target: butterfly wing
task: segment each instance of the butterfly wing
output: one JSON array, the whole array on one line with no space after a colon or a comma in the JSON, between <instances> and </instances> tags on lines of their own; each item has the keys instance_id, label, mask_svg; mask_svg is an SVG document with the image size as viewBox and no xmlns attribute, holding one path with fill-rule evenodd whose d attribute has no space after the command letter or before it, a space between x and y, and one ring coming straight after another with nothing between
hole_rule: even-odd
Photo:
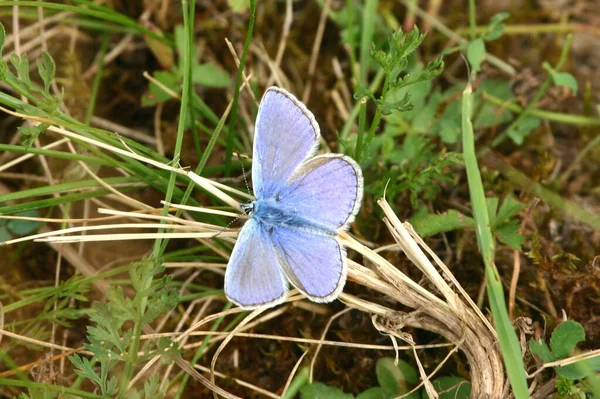
<instances>
[{"instance_id":1,"label":"butterfly wing","mask_svg":"<svg viewBox=\"0 0 600 399\"><path fill-rule=\"evenodd\" d=\"M354 218L360 207L363 191L363 179L361 170L354 160L341 154L327 154L312 158L303 164L295 171L286 184L280 191L278 205L285 212L295 214L316 224L321 225L328 230L335 232L339 227L345 228Z\"/></svg>"},{"instance_id":2,"label":"butterfly wing","mask_svg":"<svg viewBox=\"0 0 600 399\"><path fill-rule=\"evenodd\" d=\"M225 294L230 301L243 308L250 309L262 306L273 306L284 301L287 294L287 284L278 264L272 240L266 228L254 219L250 219L243 226L239 235L226 269L225 278Z\"/></svg>"},{"instance_id":3,"label":"butterfly wing","mask_svg":"<svg viewBox=\"0 0 600 399\"><path fill-rule=\"evenodd\" d=\"M320 134L319 127L312 113L294 96L283 89L271 86L265 93L260 104L257 117L254 141L252 172L253 187L255 195L258 199L265 199L272 198L285 183L300 164L316 151Z\"/></svg>"},{"instance_id":4,"label":"butterfly wing","mask_svg":"<svg viewBox=\"0 0 600 399\"><path fill-rule=\"evenodd\" d=\"M312 234L307 232L289 229L284 227L275 227L271 235L278 261L287 279L299 290L315 302L330 302L336 299L341 291L346 281L347 267L345 260L345 252L335 237Z\"/></svg>"}]
</instances>

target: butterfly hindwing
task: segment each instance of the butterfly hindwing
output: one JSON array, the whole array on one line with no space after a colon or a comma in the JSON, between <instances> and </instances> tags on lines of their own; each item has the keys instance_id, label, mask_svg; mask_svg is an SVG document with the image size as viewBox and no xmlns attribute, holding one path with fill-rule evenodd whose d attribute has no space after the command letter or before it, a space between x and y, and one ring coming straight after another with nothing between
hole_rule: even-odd
<instances>
[{"instance_id":1,"label":"butterfly hindwing","mask_svg":"<svg viewBox=\"0 0 600 399\"><path fill-rule=\"evenodd\" d=\"M242 227L228 264L225 275L225 292L228 299L242 307L250 309L265 305L273 306L284 301L287 294L287 283L284 278L278 263L272 240L265 227L255 220L251 219Z\"/></svg>"},{"instance_id":2,"label":"butterfly hindwing","mask_svg":"<svg viewBox=\"0 0 600 399\"><path fill-rule=\"evenodd\" d=\"M287 183L278 194L279 207L286 211L319 224L334 232L340 227L344 227L353 220L360 206L363 189L363 180L360 168L351 158L340 154L327 154L312 158L300 166L293 174Z\"/></svg>"},{"instance_id":3,"label":"butterfly hindwing","mask_svg":"<svg viewBox=\"0 0 600 399\"><path fill-rule=\"evenodd\" d=\"M347 268L345 261L345 253L335 237L314 234L307 232L294 230L283 227L273 227L271 236L277 257L284 274L293 285L315 302L329 302L337 298L346 280Z\"/></svg>"}]
</instances>

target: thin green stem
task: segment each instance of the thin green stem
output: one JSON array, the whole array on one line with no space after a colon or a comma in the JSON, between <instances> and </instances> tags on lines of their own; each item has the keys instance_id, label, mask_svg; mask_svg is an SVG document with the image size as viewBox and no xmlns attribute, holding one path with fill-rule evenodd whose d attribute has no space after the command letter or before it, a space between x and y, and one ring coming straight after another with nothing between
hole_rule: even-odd
<instances>
[{"instance_id":1,"label":"thin green stem","mask_svg":"<svg viewBox=\"0 0 600 399\"><path fill-rule=\"evenodd\" d=\"M85 125L89 125L94 114L97 99L100 86L102 81L102 77L104 70L104 64L105 66L104 58L109 46L109 35L105 34L98 54L99 60L92 87L90 99L84 121Z\"/></svg>"},{"instance_id":2,"label":"thin green stem","mask_svg":"<svg viewBox=\"0 0 600 399\"><path fill-rule=\"evenodd\" d=\"M367 139L365 144L365 148L369 148L372 141L379 126L382 116L382 110L378 107L370 127ZM386 76L383 86L382 93L380 99L384 100L389 88L389 75Z\"/></svg>"},{"instance_id":3,"label":"thin green stem","mask_svg":"<svg viewBox=\"0 0 600 399\"><path fill-rule=\"evenodd\" d=\"M534 35L546 33L563 33L582 32L600 35L600 29L596 27L578 23L545 23L541 24L520 24L516 25L506 24L502 34L505 35ZM487 31L490 28L487 26L478 26L475 28L476 34L481 34ZM457 28L455 33L462 34L473 29L470 27L468 28Z\"/></svg>"},{"instance_id":4,"label":"thin green stem","mask_svg":"<svg viewBox=\"0 0 600 399\"><path fill-rule=\"evenodd\" d=\"M477 37L477 33L476 28L477 28L476 17L476 7L475 0L469 0L469 15L470 35L470 39L473 40Z\"/></svg>"},{"instance_id":5,"label":"thin green stem","mask_svg":"<svg viewBox=\"0 0 600 399\"><path fill-rule=\"evenodd\" d=\"M530 109L529 115L550 121L574 125L577 126L600 126L600 118L591 117L580 115L574 115L536 109ZM484 92L482 95L482 99L492 104L516 113L523 113L525 109L520 105L508 102L488 93Z\"/></svg>"},{"instance_id":6,"label":"thin green stem","mask_svg":"<svg viewBox=\"0 0 600 399\"><path fill-rule=\"evenodd\" d=\"M359 115L361 102L357 102L351 110L350 115L348 119L345 123L339 135L341 140L345 140L348 138L351 129L354 124L356 119ZM384 78L386 72L382 69L379 69L376 74L369 87L370 92L376 92Z\"/></svg>"},{"instance_id":7,"label":"thin green stem","mask_svg":"<svg viewBox=\"0 0 600 399\"><path fill-rule=\"evenodd\" d=\"M579 164L587 155L589 153L596 147L600 144L600 134L594 137L577 155L559 179L559 183L563 184L567 181L575 169Z\"/></svg>"},{"instance_id":8,"label":"thin green stem","mask_svg":"<svg viewBox=\"0 0 600 399\"><path fill-rule=\"evenodd\" d=\"M256 12L256 0L250 0L250 16L249 23L243 50L240 59L240 63L237 74L232 106L230 114L229 125L227 136L227 142L225 162L225 176L231 176L232 157L233 153L233 147L237 117L239 94L242 81L244 68L247 55L252 37L255 22Z\"/></svg>"},{"instance_id":9,"label":"thin green stem","mask_svg":"<svg viewBox=\"0 0 600 399\"><path fill-rule=\"evenodd\" d=\"M359 125L359 129L358 130L356 146L354 155L356 162L360 163L362 156L364 136L365 136L365 131L367 115L367 98L360 99Z\"/></svg>"},{"instance_id":10,"label":"thin green stem","mask_svg":"<svg viewBox=\"0 0 600 399\"><path fill-rule=\"evenodd\" d=\"M525 174L505 162L493 153L489 153L485 159L486 163L502 174L512 183L519 187L524 191L529 193L533 196L539 198L551 207L560 211L568 217L581 223L589 226L595 230L600 232L600 216L589 211L580 205L572 201L565 199L555 192L532 180Z\"/></svg>"},{"instance_id":11,"label":"thin green stem","mask_svg":"<svg viewBox=\"0 0 600 399\"><path fill-rule=\"evenodd\" d=\"M531 101L519 116L500 134L492 141L491 147L494 148L503 142L508 137L508 133L512 130L527 116L531 114L531 112L536 106L543 96L547 93L548 89L552 86L553 82L551 75L549 73L548 76L544 82L540 87L534 96ZM560 70L566 61L572 40L572 36L570 33L566 38L565 43L563 47L558 61L555 66L555 70Z\"/></svg>"}]
</instances>

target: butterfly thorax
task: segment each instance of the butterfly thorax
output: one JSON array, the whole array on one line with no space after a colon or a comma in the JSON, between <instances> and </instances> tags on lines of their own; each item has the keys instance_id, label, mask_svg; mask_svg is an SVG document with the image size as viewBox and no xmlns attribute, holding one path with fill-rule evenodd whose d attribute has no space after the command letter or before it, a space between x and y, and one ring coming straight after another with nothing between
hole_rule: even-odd
<instances>
[{"instance_id":1,"label":"butterfly thorax","mask_svg":"<svg viewBox=\"0 0 600 399\"><path fill-rule=\"evenodd\" d=\"M257 221L266 225L285 227L291 229L305 231L320 235L335 236L338 234L335 230L316 221L299 216L294 209L287 208L281 205L276 199L271 200L258 200L247 203L241 205L242 210L249 216Z\"/></svg>"}]
</instances>

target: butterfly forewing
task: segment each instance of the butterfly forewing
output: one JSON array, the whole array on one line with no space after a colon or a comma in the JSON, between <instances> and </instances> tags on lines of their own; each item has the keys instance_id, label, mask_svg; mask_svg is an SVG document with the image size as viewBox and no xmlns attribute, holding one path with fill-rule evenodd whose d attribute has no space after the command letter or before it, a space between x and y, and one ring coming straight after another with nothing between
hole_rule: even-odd
<instances>
[{"instance_id":1,"label":"butterfly forewing","mask_svg":"<svg viewBox=\"0 0 600 399\"><path fill-rule=\"evenodd\" d=\"M253 189L257 199L265 199L272 198L285 183L300 164L315 151L320 135L318 126L312 113L298 100L294 96L282 89L272 87L266 91L261 101L257 117L254 141L252 172Z\"/></svg>"}]
</instances>

